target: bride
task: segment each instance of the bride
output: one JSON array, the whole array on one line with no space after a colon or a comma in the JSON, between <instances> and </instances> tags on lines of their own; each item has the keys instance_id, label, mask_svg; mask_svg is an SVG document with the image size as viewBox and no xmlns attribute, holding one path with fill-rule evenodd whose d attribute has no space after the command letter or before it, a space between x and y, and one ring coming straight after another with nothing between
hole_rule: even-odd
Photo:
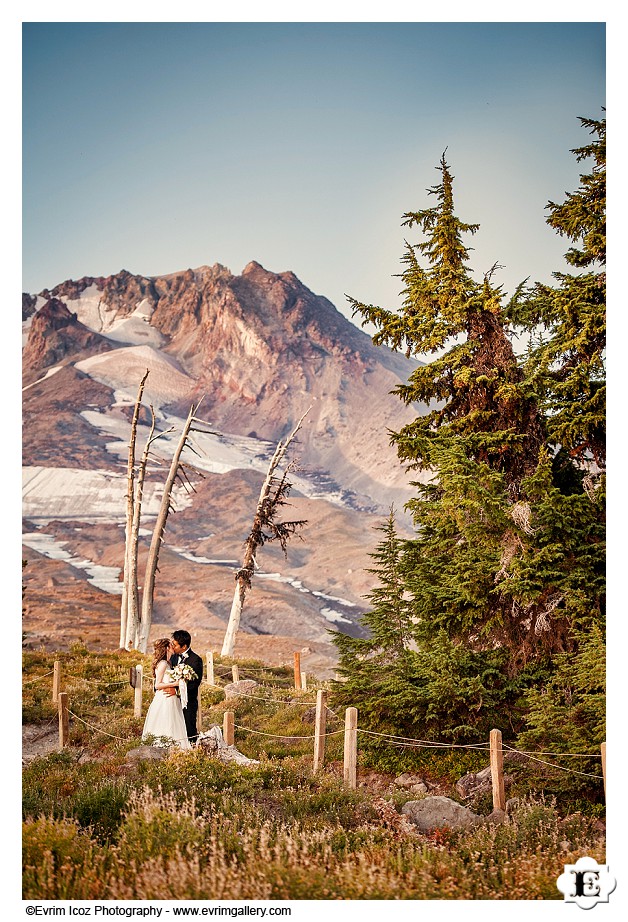
<instances>
[{"instance_id":1,"label":"bride","mask_svg":"<svg viewBox=\"0 0 628 922\"><path fill-rule=\"evenodd\" d=\"M153 746L170 746L174 744L183 749L190 749L191 745L188 739L181 701L176 692L178 685L167 673L169 666L167 657L171 651L169 638L155 640L152 667L155 694L147 713L142 735L142 741L147 742L149 737L154 737Z\"/></svg>"}]
</instances>

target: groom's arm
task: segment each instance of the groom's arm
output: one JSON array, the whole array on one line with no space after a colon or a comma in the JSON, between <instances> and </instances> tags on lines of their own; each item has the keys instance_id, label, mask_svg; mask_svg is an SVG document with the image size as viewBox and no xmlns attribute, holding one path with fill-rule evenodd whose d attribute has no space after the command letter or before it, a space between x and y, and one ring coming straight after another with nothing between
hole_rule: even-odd
<instances>
[{"instance_id":1,"label":"groom's arm","mask_svg":"<svg viewBox=\"0 0 628 922\"><path fill-rule=\"evenodd\" d=\"M194 670L198 677L188 684L196 688L200 686L203 674L203 661L201 657L196 653L194 663L190 664Z\"/></svg>"}]
</instances>

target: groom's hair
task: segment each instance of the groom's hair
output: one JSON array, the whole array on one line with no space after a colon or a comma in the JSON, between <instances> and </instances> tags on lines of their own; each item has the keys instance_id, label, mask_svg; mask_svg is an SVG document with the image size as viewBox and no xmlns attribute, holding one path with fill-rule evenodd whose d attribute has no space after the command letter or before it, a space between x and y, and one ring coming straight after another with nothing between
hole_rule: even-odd
<instances>
[{"instance_id":1,"label":"groom's hair","mask_svg":"<svg viewBox=\"0 0 628 922\"><path fill-rule=\"evenodd\" d=\"M189 632L184 630L176 630L172 633L172 637L179 645L190 647L191 643L191 636Z\"/></svg>"}]
</instances>

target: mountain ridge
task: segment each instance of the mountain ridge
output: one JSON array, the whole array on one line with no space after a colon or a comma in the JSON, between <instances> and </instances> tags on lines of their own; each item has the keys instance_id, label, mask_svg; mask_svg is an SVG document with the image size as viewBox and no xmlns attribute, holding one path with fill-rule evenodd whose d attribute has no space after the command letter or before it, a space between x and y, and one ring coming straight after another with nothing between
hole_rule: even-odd
<instances>
[{"instance_id":1,"label":"mountain ridge","mask_svg":"<svg viewBox=\"0 0 628 922\"><path fill-rule=\"evenodd\" d=\"M228 575L221 560L237 558L273 446L307 413L293 453L298 462L289 518L306 518L314 523L307 552L289 552L287 563L272 546L263 550L265 565L282 573L280 580L257 580L241 625L244 632L280 634L330 646L325 626L331 621L354 633L370 580L365 574L375 537L371 530L394 503L404 527L403 505L411 495L408 472L403 470L389 441L389 430L397 430L416 416L416 407L407 407L391 392L410 375L418 363L378 346L323 297L312 293L292 272L272 273L253 260L238 277L219 263L148 278L128 272L69 280L35 295L23 293L23 389L25 488L25 532L49 532L50 547L65 546L71 560L123 561L123 503L120 485L110 495L111 513L94 513L107 469L113 485L123 483L131 415L140 378L148 370L137 445L144 443L152 404L159 428L177 430L193 403L215 435L197 435L196 450L186 460L195 491L181 513L169 521L156 600L155 625L171 618L201 632L210 622L214 630L228 618ZM159 441L162 457L148 472L146 485L159 490L175 436ZM189 585L192 573L198 574L199 586L183 593L180 579ZM28 616L34 625L45 613L32 603ZM322 556L315 541L321 536L333 546ZM72 483L86 491L82 499L71 495ZM93 479L72 475L72 470L93 471ZM52 467L60 472L56 477L39 476ZM167 550L169 541L176 536L178 551ZM47 495L56 485L63 484L62 494ZM28 554L41 546L31 536ZM97 606L93 610L110 611L112 605ZM39 587L38 599L51 596Z\"/></svg>"}]
</instances>

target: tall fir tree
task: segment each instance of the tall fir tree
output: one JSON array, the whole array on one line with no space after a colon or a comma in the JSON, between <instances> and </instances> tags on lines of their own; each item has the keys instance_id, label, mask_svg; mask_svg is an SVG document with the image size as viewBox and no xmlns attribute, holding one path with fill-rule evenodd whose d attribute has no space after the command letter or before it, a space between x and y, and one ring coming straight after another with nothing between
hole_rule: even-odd
<instances>
[{"instance_id":1,"label":"tall fir tree","mask_svg":"<svg viewBox=\"0 0 628 922\"><path fill-rule=\"evenodd\" d=\"M395 589L406 600L412 643L399 651L389 647L386 677L374 682L375 670L368 671L368 645L337 639L346 680L339 699L360 695L370 714L400 725L400 707L442 736L459 735L507 712L512 732L522 729L526 690L552 673L554 656L576 653L583 631L603 618L603 478L594 479L601 468L604 425L600 327L604 277L594 271L576 276L557 275L559 288L536 285L532 296L522 287L509 302L493 283L496 265L478 283L471 278L463 236L479 226L462 222L454 212L453 176L443 155L440 165L441 182L427 191L437 199L435 207L404 215L404 225L421 229L425 239L417 245L405 244L402 308L397 313L350 299L355 313L376 326L374 341L416 356L437 356L417 369L397 393L406 404L428 404L428 411L391 437L403 465L423 475L409 504L417 536L404 544L394 566L402 576ZM595 156L596 168L563 206L550 204L550 223L580 245L567 255L574 266L587 267L602 257L604 244L601 124L584 122L599 134L599 141L576 152L577 156ZM525 361L518 359L510 342L514 324L546 330ZM572 326L574 297L578 302L580 333ZM376 707L368 696L377 686L381 697Z\"/></svg>"},{"instance_id":2,"label":"tall fir tree","mask_svg":"<svg viewBox=\"0 0 628 922\"><path fill-rule=\"evenodd\" d=\"M523 484L537 467L546 435L533 393L513 350L503 292L493 284L494 266L480 282L473 281L463 234L476 232L478 225L462 222L454 212L453 177L444 155L440 164L441 182L427 191L438 200L435 207L404 215L404 225L421 227L426 240L416 245L406 245L402 310L397 314L352 300L354 311L379 328L373 340L418 356L441 352L433 361L417 367L406 384L396 389L405 404L426 403L431 409L392 436L401 461L411 469L433 475L427 482L417 483L418 496L408 502L419 535L406 555L407 584L413 598L415 640L424 649L437 630L443 629L451 639L478 650L499 644L510 649L515 663L539 645L533 604L518 605L508 589L509 562L530 541L529 512ZM545 648L565 633L564 629L543 637Z\"/></svg>"},{"instance_id":3,"label":"tall fir tree","mask_svg":"<svg viewBox=\"0 0 628 922\"><path fill-rule=\"evenodd\" d=\"M551 476L548 461L530 482L538 526L538 537L527 555L519 560L513 574L523 594L543 579L547 599L553 597L565 610L571 627L569 656L557 656L553 664L556 673L546 685L526 692L527 726L521 745L541 744L550 750L588 752L604 739L605 651L605 597L606 409L605 404L606 278L606 119L580 118L593 140L572 152L579 162L588 160L589 170L580 175L580 188L559 204L549 201L547 223L572 243L564 258L578 272L555 272L556 286L537 283L514 303L514 314L534 334L525 369L547 420Z\"/></svg>"},{"instance_id":4,"label":"tall fir tree","mask_svg":"<svg viewBox=\"0 0 628 922\"><path fill-rule=\"evenodd\" d=\"M536 404L530 395L510 341L501 288L495 288L491 282L497 266L488 271L480 284L474 280L467 264L470 250L464 245L463 234L477 232L479 225L462 222L454 213L453 176L443 154L440 165L441 182L426 191L438 199L435 207L404 215L403 226L419 226L427 239L415 245L406 244L402 310L396 313L349 299L355 313L378 328L373 341L416 356L441 352L440 356L414 370L407 384L395 390L407 405L417 402L436 406L392 436L401 461L414 470L433 470L432 444L442 446L459 439L470 459L487 464L504 475L505 484L513 500L517 499L522 478L533 470L544 435ZM419 256L427 258L428 267L421 267Z\"/></svg>"}]
</instances>

